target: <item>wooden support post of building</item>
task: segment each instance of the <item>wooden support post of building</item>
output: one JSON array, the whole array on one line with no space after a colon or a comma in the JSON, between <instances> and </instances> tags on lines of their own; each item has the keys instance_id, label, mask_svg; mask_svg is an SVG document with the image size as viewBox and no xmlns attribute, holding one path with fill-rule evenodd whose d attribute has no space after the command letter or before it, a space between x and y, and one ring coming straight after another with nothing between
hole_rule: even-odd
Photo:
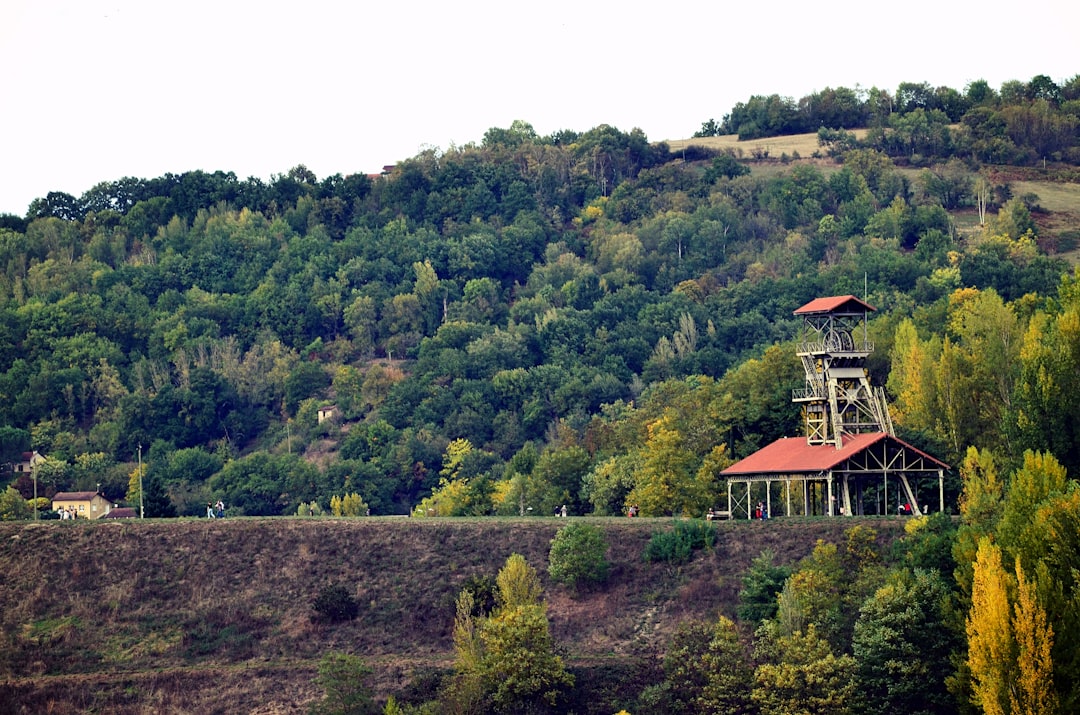
<instances>
[{"instance_id":1,"label":"wooden support post of building","mask_svg":"<svg viewBox=\"0 0 1080 715\"><path fill-rule=\"evenodd\" d=\"M945 509L944 504L943 472L942 469L938 469L937 473L939 482L939 511L943 513Z\"/></svg>"}]
</instances>

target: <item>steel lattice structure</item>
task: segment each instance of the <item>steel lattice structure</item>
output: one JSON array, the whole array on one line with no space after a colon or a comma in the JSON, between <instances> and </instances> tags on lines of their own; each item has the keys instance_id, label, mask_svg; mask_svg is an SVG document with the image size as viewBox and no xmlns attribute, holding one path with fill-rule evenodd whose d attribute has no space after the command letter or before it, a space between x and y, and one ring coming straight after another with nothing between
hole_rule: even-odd
<instances>
[{"instance_id":1,"label":"steel lattice structure","mask_svg":"<svg viewBox=\"0 0 1080 715\"><path fill-rule=\"evenodd\" d=\"M804 321L797 351L805 371L806 386L792 394L793 402L802 406L804 437L780 439L723 471L728 480L728 514L750 516L752 484L766 483L763 510L771 514L772 482L783 482L787 514L792 514L791 489L793 481L802 485L804 515L816 511L815 502L820 501L822 514L864 514L864 490L869 486L883 485L884 513L889 513L890 482L897 491L896 505L913 513L920 510L918 496L908 477L937 476L939 509L944 510L943 473L948 466L895 437L883 389L871 387L865 362L874 348L867 336L867 314L875 309L851 295L816 299L795 311ZM742 495L735 495L731 486L737 482L746 482L745 503Z\"/></svg>"}]
</instances>

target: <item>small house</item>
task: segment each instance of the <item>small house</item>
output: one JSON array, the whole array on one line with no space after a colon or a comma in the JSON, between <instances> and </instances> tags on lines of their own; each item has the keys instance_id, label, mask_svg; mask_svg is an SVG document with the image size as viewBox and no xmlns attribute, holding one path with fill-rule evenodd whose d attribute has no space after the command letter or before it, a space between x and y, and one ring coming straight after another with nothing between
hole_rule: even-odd
<instances>
[{"instance_id":1,"label":"small house","mask_svg":"<svg viewBox=\"0 0 1080 715\"><path fill-rule=\"evenodd\" d=\"M37 450L29 452L22 452L20 461L11 464L13 471L16 475L23 474L30 474L37 465L45 459Z\"/></svg>"},{"instance_id":2,"label":"small house","mask_svg":"<svg viewBox=\"0 0 1080 715\"><path fill-rule=\"evenodd\" d=\"M85 492L59 492L54 495L52 501L52 510L57 511L66 510L77 518L99 519L111 511L112 505L100 492L87 491Z\"/></svg>"},{"instance_id":3,"label":"small house","mask_svg":"<svg viewBox=\"0 0 1080 715\"><path fill-rule=\"evenodd\" d=\"M330 405L319 408L317 412L317 420L318 424L322 424L323 422L334 418L337 409L335 405Z\"/></svg>"}]
</instances>

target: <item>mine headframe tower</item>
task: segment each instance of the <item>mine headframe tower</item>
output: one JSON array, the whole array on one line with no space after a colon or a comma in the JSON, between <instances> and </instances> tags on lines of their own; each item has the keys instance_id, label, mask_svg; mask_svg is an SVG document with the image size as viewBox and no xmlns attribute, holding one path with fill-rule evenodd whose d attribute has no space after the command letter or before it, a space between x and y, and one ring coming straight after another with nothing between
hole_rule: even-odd
<instances>
[{"instance_id":1,"label":"mine headframe tower","mask_svg":"<svg viewBox=\"0 0 1080 715\"><path fill-rule=\"evenodd\" d=\"M856 297L848 295L814 300L794 312L804 320L797 353L803 364L806 380L805 388L793 392L793 401L802 405L805 434L809 444L833 444L838 449L842 447L844 437L873 432L894 433L883 389L870 386L866 363L874 347L867 334L867 314L875 309Z\"/></svg>"}]
</instances>

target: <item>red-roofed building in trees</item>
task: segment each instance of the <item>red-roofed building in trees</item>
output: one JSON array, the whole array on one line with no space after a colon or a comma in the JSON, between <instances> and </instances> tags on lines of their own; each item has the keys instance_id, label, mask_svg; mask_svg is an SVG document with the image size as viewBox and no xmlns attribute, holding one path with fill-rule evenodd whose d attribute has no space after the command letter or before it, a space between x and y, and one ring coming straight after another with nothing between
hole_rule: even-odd
<instances>
[{"instance_id":1,"label":"red-roofed building in trees","mask_svg":"<svg viewBox=\"0 0 1080 715\"><path fill-rule=\"evenodd\" d=\"M777 440L722 471L728 482L728 515L751 517L771 514L774 495L783 501L785 514L861 515L920 512L918 485L929 477L936 477L938 510L944 510L943 477L948 465L895 437L883 389L870 384L865 362L874 348L867 335L867 314L875 309L853 295L818 298L793 312L804 319L797 352L807 377L805 387L793 392L793 402L802 406L804 436ZM792 501L792 485L802 487L801 505ZM764 499L752 506L755 489ZM739 486L745 482L745 495Z\"/></svg>"}]
</instances>

